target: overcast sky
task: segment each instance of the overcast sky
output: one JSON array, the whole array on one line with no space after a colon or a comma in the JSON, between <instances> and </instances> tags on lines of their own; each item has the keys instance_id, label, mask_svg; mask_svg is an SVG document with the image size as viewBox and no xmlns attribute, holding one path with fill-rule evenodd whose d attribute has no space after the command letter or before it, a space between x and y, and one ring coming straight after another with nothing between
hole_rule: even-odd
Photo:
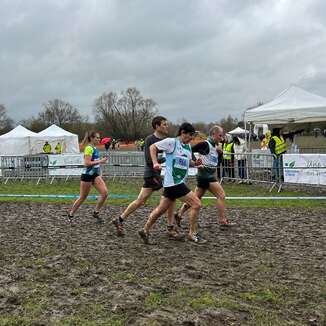
<instances>
[{"instance_id":1,"label":"overcast sky","mask_svg":"<svg viewBox=\"0 0 326 326\"><path fill-rule=\"evenodd\" d=\"M244 110L258 101L268 101L290 85L295 84L307 90L326 97L326 0L270 0L266 1L234 0L73 0L0 0L0 103L5 105L8 115L16 121L36 115L42 110L42 104L52 99L57 98L67 101L92 118L94 100L104 92L124 90L128 87L137 87L145 97L151 97L158 105L159 112L174 122L184 118L190 121L216 121L230 114L239 118Z\"/></svg>"}]
</instances>

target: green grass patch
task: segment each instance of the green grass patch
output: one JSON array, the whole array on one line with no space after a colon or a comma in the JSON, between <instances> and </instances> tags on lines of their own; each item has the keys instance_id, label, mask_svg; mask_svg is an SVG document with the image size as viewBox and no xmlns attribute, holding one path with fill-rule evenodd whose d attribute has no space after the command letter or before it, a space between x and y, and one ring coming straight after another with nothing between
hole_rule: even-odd
<instances>
[{"instance_id":1,"label":"green grass patch","mask_svg":"<svg viewBox=\"0 0 326 326\"><path fill-rule=\"evenodd\" d=\"M255 291L247 292L239 294L241 298L246 300L255 302L260 303L270 303L275 305L279 305L283 303L283 301L275 292L268 288L264 289L259 289Z\"/></svg>"},{"instance_id":2,"label":"green grass patch","mask_svg":"<svg viewBox=\"0 0 326 326\"><path fill-rule=\"evenodd\" d=\"M57 195L79 195L79 180L72 180L67 182L61 181L57 181L52 184L44 181L37 185L33 181L25 182L16 182L10 181L6 184L0 184L0 194L7 194L48 195L46 194ZM142 179L129 180L119 181L107 180L109 194L108 205L126 205L136 198L142 185ZM306 200L242 200L227 200L227 207L262 207L260 208L279 207L326 208L326 201ZM301 191L282 191L280 194L275 191L269 192L268 187L260 185L230 184L223 184L227 196L232 197L246 197L250 196L254 197L261 196L265 197L280 196L284 197L295 196L306 196L307 194ZM54 203L72 203L75 199L27 198L15 198L1 197L1 201L41 202ZM151 206L156 205L159 201L160 193L155 193L146 204ZM215 201L210 199L203 200L203 205L215 206ZM193 180L189 182L189 186L194 190L195 184ZM92 187L90 195L96 195L97 191ZM125 195L129 198L116 198L117 195ZM87 203L94 203L94 200L87 200ZM212 196L208 191L206 196Z\"/></svg>"},{"instance_id":3,"label":"green grass patch","mask_svg":"<svg viewBox=\"0 0 326 326\"><path fill-rule=\"evenodd\" d=\"M155 309L164 303L166 303L167 302L162 293L158 292L150 292L148 296L146 298L145 297L144 304L146 308Z\"/></svg>"}]
</instances>

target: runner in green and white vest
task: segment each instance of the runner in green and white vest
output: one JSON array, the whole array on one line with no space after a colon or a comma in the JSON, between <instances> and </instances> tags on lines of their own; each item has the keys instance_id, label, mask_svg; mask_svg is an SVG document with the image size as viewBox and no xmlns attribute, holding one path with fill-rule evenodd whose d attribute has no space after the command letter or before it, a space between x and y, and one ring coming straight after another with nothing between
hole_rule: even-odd
<instances>
[{"instance_id":1,"label":"runner in green and white vest","mask_svg":"<svg viewBox=\"0 0 326 326\"><path fill-rule=\"evenodd\" d=\"M166 153L165 172L163 185L164 189L159 205L151 213L143 229L138 232L140 236L147 245L149 242L149 232L159 217L163 215L175 202L177 198L190 206L190 211L189 216L190 226L188 238L195 243L205 243L206 241L197 234L197 222L199 211L201 207L201 203L198 197L185 184L190 166L201 166L201 160L194 161L192 155L191 147L189 144L195 133L194 127L189 123L184 123L180 126L177 138L168 138L151 145L150 152L153 163L153 168L157 170L161 170L161 164L158 163L157 156L157 152L160 150Z\"/></svg>"},{"instance_id":2,"label":"runner in green and white vest","mask_svg":"<svg viewBox=\"0 0 326 326\"><path fill-rule=\"evenodd\" d=\"M223 227L235 225L225 218L225 192L221 185L216 178L216 172L218 165L218 152L223 150L219 145L219 144L223 139L224 132L222 127L215 125L210 130L208 139L193 146L191 150L195 153L199 153L199 157L202 161L202 167L198 168L197 179L197 184L195 192L199 199L201 199L208 189L216 198L217 216L217 224ZM175 213L175 219L178 226L181 227L181 222L183 214L190 208L187 204L183 204L179 211Z\"/></svg>"}]
</instances>

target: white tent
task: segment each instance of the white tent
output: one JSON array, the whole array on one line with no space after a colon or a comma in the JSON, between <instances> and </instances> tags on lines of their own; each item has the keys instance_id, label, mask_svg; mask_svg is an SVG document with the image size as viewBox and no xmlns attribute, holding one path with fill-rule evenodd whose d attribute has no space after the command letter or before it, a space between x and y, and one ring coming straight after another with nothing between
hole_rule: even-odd
<instances>
[{"instance_id":1,"label":"white tent","mask_svg":"<svg viewBox=\"0 0 326 326\"><path fill-rule=\"evenodd\" d=\"M62 147L62 154L69 153L80 153L79 147L78 136L61 128L54 124L37 134L37 137L35 137L32 146L32 154L43 153L43 147L46 140L52 146L52 152L55 152L55 147L59 141Z\"/></svg>"},{"instance_id":2,"label":"white tent","mask_svg":"<svg viewBox=\"0 0 326 326\"><path fill-rule=\"evenodd\" d=\"M38 134L31 131L20 125L9 132L5 134L0 136L0 156L11 155L27 155L31 154L31 145L34 141L34 137Z\"/></svg>"},{"instance_id":3,"label":"white tent","mask_svg":"<svg viewBox=\"0 0 326 326\"><path fill-rule=\"evenodd\" d=\"M257 123L280 124L326 121L326 98L308 92L296 86L291 86L280 94L273 100L265 104L255 108L247 110L244 114L244 118L245 122Z\"/></svg>"},{"instance_id":4,"label":"white tent","mask_svg":"<svg viewBox=\"0 0 326 326\"><path fill-rule=\"evenodd\" d=\"M229 134L234 135L244 135L249 133L249 131L241 128L239 127L236 128L231 131L227 133Z\"/></svg>"}]
</instances>

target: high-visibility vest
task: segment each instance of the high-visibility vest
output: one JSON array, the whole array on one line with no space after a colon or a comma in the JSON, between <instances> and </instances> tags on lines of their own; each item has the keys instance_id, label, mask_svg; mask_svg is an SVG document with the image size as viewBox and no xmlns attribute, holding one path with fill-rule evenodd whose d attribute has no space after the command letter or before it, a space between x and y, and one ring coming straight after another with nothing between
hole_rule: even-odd
<instances>
[{"instance_id":1,"label":"high-visibility vest","mask_svg":"<svg viewBox=\"0 0 326 326\"><path fill-rule=\"evenodd\" d=\"M229 143L224 143L223 146L223 159L226 160L231 160L232 155L230 154L232 154L232 150L233 142Z\"/></svg>"},{"instance_id":2,"label":"high-visibility vest","mask_svg":"<svg viewBox=\"0 0 326 326\"><path fill-rule=\"evenodd\" d=\"M49 144L45 144L43 147L44 154L45 153L51 153L51 145Z\"/></svg>"},{"instance_id":3,"label":"high-visibility vest","mask_svg":"<svg viewBox=\"0 0 326 326\"><path fill-rule=\"evenodd\" d=\"M56 154L61 154L62 152L62 148L60 143L58 143L55 148Z\"/></svg>"},{"instance_id":4,"label":"high-visibility vest","mask_svg":"<svg viewBox=\"0 0 326 326\"><path fill-rule=\"evenodd\" d=\"M279 136L273 136L272 138L275 142L275 154L278 155L279 155L286 152L288 150L288 146L286 142L285 142L283 137L282 136L278 137Z\"/></svg>"}]
</instances>

